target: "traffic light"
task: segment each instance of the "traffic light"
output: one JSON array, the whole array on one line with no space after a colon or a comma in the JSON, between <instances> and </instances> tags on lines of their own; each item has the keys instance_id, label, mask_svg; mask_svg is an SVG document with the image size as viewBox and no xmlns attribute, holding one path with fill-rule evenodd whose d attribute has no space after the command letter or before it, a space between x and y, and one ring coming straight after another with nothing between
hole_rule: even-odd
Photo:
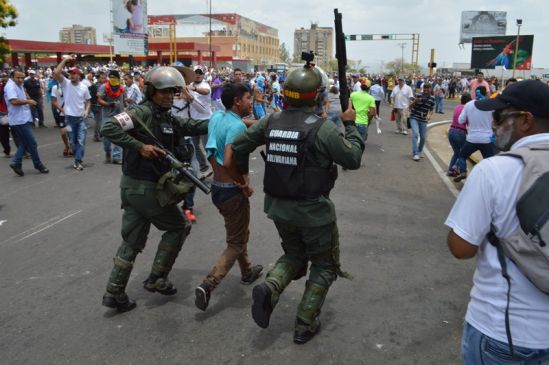
<instances>
[{"instance_id":1,"label":"traffic light","mask_svg":"<svg viewBox=\"0 0 549 365\"><path fill-rule=\"evenodd\" d=\"M350 40L355 41L356 39L356 35L350 35Z\"/></svg>"},{"instance_id":2,"label":"traffic light","mask_svg":"<svg viewBox=\"0 0 549 365\"><path fill-rule=\"evenodd\" d=\"M437 67L437 63L436 62L430 63L429 61L428 66L430 68L435 68Z\"/></svg>"},{"instance_id":3,"label":"traffic light","mask_svg":"<svg viewBox=\"0 0 549 365\"><path fill-rule=\"evenodd\" d=\"M392 39L392 35L381 35L381 39L386 39L384 40L391 39Z\"/></svg>"}]
</instances>

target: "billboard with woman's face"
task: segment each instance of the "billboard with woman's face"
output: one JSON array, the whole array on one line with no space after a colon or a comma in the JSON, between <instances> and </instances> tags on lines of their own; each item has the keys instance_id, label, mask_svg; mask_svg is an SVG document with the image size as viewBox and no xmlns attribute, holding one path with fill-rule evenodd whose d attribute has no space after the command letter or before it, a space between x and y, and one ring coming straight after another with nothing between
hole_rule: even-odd
<instances>
[{"instance_id":1,"label":"billboard with woman's face","mask_svg":"<svg viewBox=\"0 0 549 365\"><path fill-rule=\"evenodd\" d=\"M147 53L147 0L112 0L113 34L113 40L115 53L122 54L131 54L142 55Z\"/></svg>"}]
</instances>

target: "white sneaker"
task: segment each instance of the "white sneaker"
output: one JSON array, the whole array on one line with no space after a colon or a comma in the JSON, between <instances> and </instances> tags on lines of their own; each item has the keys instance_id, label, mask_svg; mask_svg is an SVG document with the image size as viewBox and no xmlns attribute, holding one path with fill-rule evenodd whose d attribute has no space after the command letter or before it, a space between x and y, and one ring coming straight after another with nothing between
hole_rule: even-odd
<instances>
[{"instance_id":1,"label":"white sneaker","mask_svg":"<svg viewBox=\"0 0 549 365\"><path fill-rule=\"evenodd\" d=\"M416 154L416 155L413 156L413 160L415 161L419 161L420 160L420 156Z\"/></svg>"},{"instance_id":2,"label":"white sneaker","mask_svg":"<svg viewBox=\"0 0 549 365\"><path fill-rule=\"evenodd\" d=\"M404 135L408 135L408 132L405 130L403 130L402 133Z\"/></svg>"},{"instance_id":3,"label":"white sneaker","mask_svg":"<svg viewBox=\"0 0 549 365\"><path fill-rule=\"evenodd\" d=\"M397 129L397 130L394 131L395 134L401 134L401 131Z\"/></svg>"},{"instance_id":4,"label":"white sneaker","mask_svg":"<svg viewBox=\"0 0 549 365\"><path fill-rule=\"evenodd\" d=\"M377 128L377 134L381 134L382 132L380 128Z\"/></svg>"}]
</instances>

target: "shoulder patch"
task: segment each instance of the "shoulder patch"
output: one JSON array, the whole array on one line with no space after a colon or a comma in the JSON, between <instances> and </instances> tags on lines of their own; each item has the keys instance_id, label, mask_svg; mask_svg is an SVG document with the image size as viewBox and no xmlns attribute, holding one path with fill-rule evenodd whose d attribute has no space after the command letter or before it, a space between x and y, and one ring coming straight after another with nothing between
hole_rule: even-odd
<instances>
[{"instance_id":1,"label":"shoulder patch","mask_svg":"<svg viewBox=\"0 0 549 365\"><path fill-rule=\"evenodd\" d=\"M123 113L118 114L113 117L118 123L122 128L125 131L131 130L135 127L134 126L133 122L130 116L127 112L123 112Z\"/></svg>"}]
</instances>

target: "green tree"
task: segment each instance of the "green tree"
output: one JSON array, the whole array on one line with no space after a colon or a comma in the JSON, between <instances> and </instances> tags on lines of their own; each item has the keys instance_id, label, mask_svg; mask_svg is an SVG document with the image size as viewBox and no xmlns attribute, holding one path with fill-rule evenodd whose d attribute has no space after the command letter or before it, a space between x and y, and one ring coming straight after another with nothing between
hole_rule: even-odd
<instances>
[{"instance_id":1,"label":"green tree","mask_svg":"<svg viewBox=\"0 0 549 365\"><path fill-rule=\"evenodd\" d=\"M0 27L4 28L12 27L16 25L16 20L18 13L14 5L11 4L9 0L0 0ZM9 46L4 36L0 36L0 61L5 62L5 57L10 51Z\"/></svg>"},{"instance_id":2,"label":"green tree","mask_svg":"<svg viewBox=\"0 0 549 365\"><path fill-rule=\"evenodd\" d=\"M410 76L417 75L420 71L418 66L408 63L404 62L402 65L402 60L399 58L393 61L389 62L385 65L385 69L391 74L402 76Z\"/></svg>"},{"instance_id":3,"label":"green tree","mask_svg":"<svg viewBox=\"0 0 549 365\"><path fill-rule=\"evenodd\" d=\"M294 63L300 63L302 62L301 58L301 54L300 54L296 52L296 53L293 54L291 62Z\"/></svg>"},{"instance_id":4,"label":"green tree","mask_svg":"<svg viewBox=\"0 0 549 365\"><path fill-rule=\"evenodd\" d=\"M279 52L280 58L283 63L290 63L291 59L290 58L289 53L284 42L280 45L279 50Z\"/></svg>"}]
</instances>

